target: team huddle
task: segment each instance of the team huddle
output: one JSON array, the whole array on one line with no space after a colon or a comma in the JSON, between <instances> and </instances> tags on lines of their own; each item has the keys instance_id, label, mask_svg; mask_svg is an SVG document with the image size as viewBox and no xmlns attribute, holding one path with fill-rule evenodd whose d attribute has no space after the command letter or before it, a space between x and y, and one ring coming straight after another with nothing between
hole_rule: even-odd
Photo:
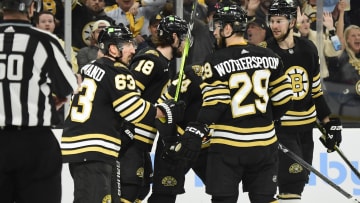
<instances>
[{"instance_id":1,"label":"team huddle","mask_svg":"<svg viewBox=\"0 0 360 203\"><path fill-rule=\"evenodd\" d=\"M249 44L243 35L248 19L246 12L237 4L220 4L213 17L213 34L218 42L217 48L200 63L182 67L183 75L173 64L175 58L183 57L186 44L186 36L190 29L186 21L175 15L165 16L160 20L156 35L152 40L154 47L148 47L136 52L136 44L132 32L125 25L108 26L100 31L98 40L100 49L104 55L80 68L77 78L71 74L71 68L63 51L48 51L49 47L62 49L54 39L40 40L44 33L32 28L25 20L34 12L36 0L3 0L0 5L4 12L4 21L0 25L0 55L9 56L1 58L7 71L12 70L13 61L17 61L18 67L33 65L34 72L39 67L40 76L27 76L22 83L41 92L41 101L30 99L36 107L40 102L49 103L40 109L55 117L55 106L61 104L48 100L53 98L62 101L71 94L70 108L65 120L60 146L52 146L58 150L51 155L56 158L61 152L62 161L58 156L56 163L69 163L69 170L74 182L74 203L128 203L141 202L148 196L148 203L175 203L177 195L184 193L185 175L191 168L206 185L206 193L211 194L211 203L237 203L240 182L252 203L299 202L310 173L305 168L295 172L290 170L297 162L278 151L279 142L311 164L314 145L312 129L317 121L325 128L325 135L321 141L330 153L341 143L341 121L337 118L330 118L330 110L323 97L320 80L319 57L313 42L294 36L292 30L296 24L297 4L292 0L274 0L269 11L269 24L274 36L265 43L266 47ZM61 202L61 168L46 176L53 177L47 183L16 191L18 186L10 180L2 152L4 144L0 144L0 189L6 203L15 202ZM16 78L11 74L0 78L0 91L3 95L0 108L0 127L0 143L22 133L24 137L35 134L46 135L52 134L50 128L56 121L18 123L15 114L18 110L8 110L16 107L13 103L16 94L4 94L5 87L16 93ZM36 61L33 48L23 55L25 64L20 64L20 57L13 59L19 48L9 49L12 45L8 39L25 40L29 38L17 36L19 32L30 33L37 45L32 47L43 47L48 55L42 64ZM156 140L154 166L149 154ZM21 89L18 99L24 98L28 90ZM46 188L41 200L35 191ZM34 77L41 86L35 88ZM49 68L49 64L61 64L66 66L55 65ZM18 15L24 16L19 23ZM21 107L25 112L30 107Z\"/></svg>"}]
</instances>

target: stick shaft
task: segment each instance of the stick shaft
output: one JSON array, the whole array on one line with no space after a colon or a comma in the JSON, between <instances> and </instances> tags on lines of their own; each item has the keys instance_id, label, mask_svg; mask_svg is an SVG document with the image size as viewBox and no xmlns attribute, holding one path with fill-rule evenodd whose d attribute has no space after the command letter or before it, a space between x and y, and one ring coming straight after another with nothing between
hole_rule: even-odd
<instances>
[{"instance_id":1,"label":"stick shaft","mask_svg":"<svg viewBox=\"0 0 360 203\"><path fill-rule=\"evenodd\" d=\"M177 81L176 91L174 97L174 101L178 101L178 99L180 92L182 84L183 77L184 71L185 62L189 52L191 41L190 43L191 37L191 31L193 27L196 10L198 2L199 1L195 0L193 3L192 9L189 22L188 31L185 43L185 45L183 53L179 70L178 83Z\"/></svg>"},{"instance_id":2,"label":"stick shaft","mask_svg":"<svg viewBox=\"0 0 360 203\"><path fill-rule=\"evenodd\" d=\"M360 202L357 200L350 194L337 185L328 178L322 174L305 161L300 157L293 152L291 151L283 145L279 143L279 150L286 154L287 155L292 159L297 162L305 168L313 173L320 178L325 182L343 195L347 198L352 200L355 202Z\"/></svg>"},{"instance_id":3,"label":"stick shaft","mask_svg":"<svg viewBox=\"0 0 360 203\"><path fill-rule=\"evenodd\" d=\"M360 174L358 170L353 166L349 160L338 146L335 146L335 150L345 162L350 168L355 175L360 179ZM317 122L316 121L316 125L318 129L319 129L323 136L325 136L325 132L326 133L321 125Z\"/></svg>"}]
</instances>

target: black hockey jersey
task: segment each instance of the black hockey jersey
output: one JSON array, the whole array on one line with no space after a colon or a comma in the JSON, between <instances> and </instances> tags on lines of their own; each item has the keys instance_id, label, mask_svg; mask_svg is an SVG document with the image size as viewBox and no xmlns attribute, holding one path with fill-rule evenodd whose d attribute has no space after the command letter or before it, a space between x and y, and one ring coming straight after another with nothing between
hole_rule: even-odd
<instances>
[{"instance_id":1,"label":"black hockey jersey","mask_svg":"<svg viewBox=\"0 0 360 203\"><path fill-rule=\"evenodd\" d=\"M175 71L169 68L171 62L163 56L159 51L151 47L147 47L138 52L133 59L131 63L131 71L135 78L137 87L141 90L141 97L150 102L155 103L162 93L166 92L170 81L170 77L171 71ZM140 124L137 124L135 128L135 134L134 138L136 143L144 145L145 148L151 149L154 140L156 135L157 130L153 125L153 123L144 123Z\"/></svg>"},{"instance_id":2,"label":"black hockey jersey","mask_svg":"<svg viewBox=\"0 0 360 203\"><path fill-rule=\"evenodd\" d=\"M110 58L103 57L81 68L81 73L84 77L79 94L74 96L65 125L61 142L63 158L64 162L74 162L94 160L109 161L113 161L118 155L120 148L121 141L120 140L119 129L124 119L132 123L144 122L149 123L153 122L156 114L156 108L150 103L141 98L132 75L125 65L118 62L114 63Z\"/></svg>"},{"instance_id":3,"label":"black hockey jersey","mask_svg":"<svg viewBox=\"0 0 360 203\"><path fill-rule=\"evenodd\" d=\"M200 86L202 82L202 77L203 69L201 65L194 65L190 66L186 66L183 74L183 78L181 84L180 90L178 94L178 100L181 100L185 102L185 110L184 117L183 121L177 123L177 135L184 135L184 130L187 126L189 122L193 122L197 120L197 116L202 104L202 96ZM168 89L168 92L164 93L158 101L160 103L167 99L173 99L175 96L177 91L177 87L179 80L177 75L176 79L172 80L171 84ZM202 148L208 147L209 143L208 140L204 140Z\"/></svg>"},{"instance_id":4,"label":"black hockey jersey","mask_svg":"<svg viewBox=\"0 0 360 203\"><path fill-rule=\"evenodd\" d=\"M286 50L281 49L273 38L267 42L267 47L271 49L281 57L283 61L285 72L291 79L293 94L293 105L291 109L289 109L281 119L281 130L298 130L302 131L312 129L317 117L321 120L330 114L330 110L327 105L324 99L321 87L319 59L317 49L313 43L307 39L303 38L294 37L295 45L292 49Z\"/></svg>"},{"instance_id":5,"label":"black hockey jersey","mask_svg":"<svg viewBox=\"0 0 360 203\"><path fill-rule=\"evenodd\" d=\"M211 145L218 144L240 147L266 146L277 142L273 121L274 117L279 117L282 115L275 115L273 110L277 108L277 114L281 114L286 111L291 103L292 93L290 80L283 72L283 66L280 58L270 50L253 45L233 45L223 49L219 50L207 57L204 66L204 71L203 82L201 85L203 100L202 107L199 113L199 121L203 123L210 124L214 123L214 132L211 138Z\"/></svg>"},{"instance_id":6,"label":"black hockey jersey","mask_svg":"<svg viewBox=\"0 0 360 203\"><path fill-rule=\"evenodd\" d=\"M202 76L202 66L198 65L194 65L192 66L186 66L184 72L180 90L178 97L178 100L181 100L185 102L185 110L184 117L183 121L177 124L184 130L189 122L196 121L198 113L200 109L202 101L202 96L201 92L200 85L202 81L201 74ZM158 101L160 103L167 99L172 99L175 97L178 81L179 81L177 76L176 79L172 80L171 84L168 88L168 92L164 93Z\"/></svg>"}]
</instances>

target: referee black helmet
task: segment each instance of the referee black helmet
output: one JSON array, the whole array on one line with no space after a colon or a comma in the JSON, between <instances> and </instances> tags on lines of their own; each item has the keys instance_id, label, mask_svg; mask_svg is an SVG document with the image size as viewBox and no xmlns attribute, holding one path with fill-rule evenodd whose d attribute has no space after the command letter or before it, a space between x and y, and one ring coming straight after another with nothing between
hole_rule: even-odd
<instances>
[{"instance_id":1,"label":"referee black helmet","mask_svg":"<svg viewBox=\"0 0 360 203\"><path fill-rule=\"evenodd\" d=\"M42 2L42 0L1 0L0 3L0 8L5 11L16 11L20 12L27 13L28 9L32 4L34 1L34 8L36 12L39 12L41 8Z\"/></svg>"}]
</instances>

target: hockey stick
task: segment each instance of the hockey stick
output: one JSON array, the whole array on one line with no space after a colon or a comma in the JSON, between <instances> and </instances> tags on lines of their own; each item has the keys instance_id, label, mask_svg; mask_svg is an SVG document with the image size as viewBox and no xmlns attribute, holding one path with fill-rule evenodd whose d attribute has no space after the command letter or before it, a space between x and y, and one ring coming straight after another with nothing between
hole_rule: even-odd
<instances>
[{"instance_id":1,"label":"hockey stick","mask_svg":"<svg viewBox=\"0 0 360 203\"><path fill-rule=\"evenodd\" d=\"M192 38L191 32L194 25L194 20L197 6L198 2L199 1L195 0L193 4L189 22L188 25L188 30L187 35L185 41L185 45L183 53L181 60L181 64L180 64L178 80L175 94L174 99L176 101L178 101L178 99L181 88L183 77L184 71L185 61L188 55L189 49L192 44L192 41L191 36Z\"/></svg>"},{"instance_id":2,"label":"hockey stick","mask_svg":"<svg viewBox=\"0 0 360 203\"><path fill-rule=\"evenodd\" d=\"M347 198L351 200L355 203L360 203L357 199L355 199L352 195L348 193L339 186L337 185L328 178L322 174L314 168L308 163L301 158L293 152L280 143L279 144L279 150L281 151L297 162L308 170L315 174L316 175L339 192Z\"/></svg>"},{"instance_id":3,"label":"hockey stick","mask_svg":"<svg viewBox=\"0 0 360 203\"><path fill-rule=\"evenodd\" d=\"M346 163L351 169L356 176L360 179L360 175L359 171L355 168L347 158L339 147L335 145L335 150ZM322 135L321 137L323 137L320 139L325 139L325 133L326 133L322 126L317 122L316 121L316 125L317 127L320 131Z\"/></svg>"}]
</instances>

